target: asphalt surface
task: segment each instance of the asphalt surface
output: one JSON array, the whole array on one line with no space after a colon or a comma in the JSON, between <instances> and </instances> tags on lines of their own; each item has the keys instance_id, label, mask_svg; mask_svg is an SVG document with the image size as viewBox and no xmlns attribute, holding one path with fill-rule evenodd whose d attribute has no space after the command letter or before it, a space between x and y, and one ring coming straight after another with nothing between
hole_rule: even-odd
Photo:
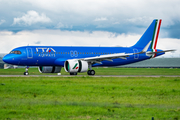
<instances>
[{"instance_id":1,"label":"asphalt surface","mask_svg":"<svg viewBox=\"0 0 180 120\"><path fill-rule=\"evenodd\" d=\"M180 75L95 75L93 76L88 76L91 77L180 77ZM0 75L0 77L86 77L89 75Z\"/></svg>"}]
</instances>

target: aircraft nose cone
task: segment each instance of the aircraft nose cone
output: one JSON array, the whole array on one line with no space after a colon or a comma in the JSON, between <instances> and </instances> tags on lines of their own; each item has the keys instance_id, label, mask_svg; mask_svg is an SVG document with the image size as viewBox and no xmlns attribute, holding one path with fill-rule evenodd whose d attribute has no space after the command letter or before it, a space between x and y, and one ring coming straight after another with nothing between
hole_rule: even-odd
<instances>
[{"instance_id":1,"label":"aircraft nose cone","mask_svg":"<svg viewBox=\"0 0 180 120\"><path fill-rule=\"evenodd\" d=\"M6 63L8 60L6 56L4 56L2 60Z\"/></svg>"},{"instance_id":2,"label":"aircraft nose cone","mask_svg":"<svg viewBox=\"0 0 180 120\"><path fill-rule=\"evenodd\" d=\"M6 55L7 56L4 56L2 60L6 63L9 63L11 59Z\"/></svg>"}]
</instances>

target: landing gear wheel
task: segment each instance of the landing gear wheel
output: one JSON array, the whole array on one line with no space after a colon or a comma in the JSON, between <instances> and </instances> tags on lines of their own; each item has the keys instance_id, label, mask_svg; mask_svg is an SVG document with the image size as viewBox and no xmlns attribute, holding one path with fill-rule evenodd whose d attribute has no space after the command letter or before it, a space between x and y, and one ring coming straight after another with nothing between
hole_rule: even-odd
<instances>
[{"instance_id":1,"label":"landing gear wheel","mask_svg":"<svg viewBox=\"0 0 180 120\"><path fill-rule=\"evenodd\" d=\"M90 71L92 70L88 70L87 73L89 75L90 75Z\"/></svg>"},{"instance_id":2,"label":"landing gear wheel","mask_svg":"<svg viewBox=\"0 0 180 120\"><path fill-rule=\"evenodd\" d=\"M95 71L93 70L91 70L90 74L93 75L95 75Z\"/></svg>"},{"instance_id":3,"label":"landing gear wheel","mask_svg":"<svg viewBox=\"0 0 180 120\"><path fill-rule=\"evenodd\" d=\"M28 65L25 70L27 72L24 72L24 75L29 75L28 71L29 67Z\"/></svg>"},{"instance_id":4,"label":"landing gear wheel","mask_svg":"<svg viewBox=\"0 0 180 120\"><path fill-rule=\"evenodd\" d=\"M29 73L28 72L24 72L24 75L29 75Z\"/></svg>"},{"instance_id":5,"label":"landing gear wheel","mask_svg":"<svg viewBox=\"0 0 180 120\"><path fill-rule=\"evenodd\" d=\"M88 70L87 74L90 75L95 75L95 71L93 70Z\"/></svg>"},{"instance_id":6,"label":"landing gear wheel","mask_svg":"<svg viewBox=\"0 0 180 120\"><path fill-rule=\"evenodd\" d=\"M75 73L70 73L70 75L77 75L77 73L73 72Z\"/></svg>"}]
</instances>

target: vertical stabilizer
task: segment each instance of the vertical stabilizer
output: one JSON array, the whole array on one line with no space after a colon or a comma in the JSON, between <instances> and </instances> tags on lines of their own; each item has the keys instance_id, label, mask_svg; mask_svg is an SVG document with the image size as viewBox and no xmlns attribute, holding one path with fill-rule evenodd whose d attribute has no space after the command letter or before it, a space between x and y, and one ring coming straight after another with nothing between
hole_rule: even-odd
<instances>
[{"instance_id":1,"label":"vertical stabilizer","mask_svg":"<svg viewBox=\"0 0 180 120\"><path fill-rule=\"evenodd\" d=\"M162 20L155 19L148 28L139 40L133 47L136 48L143 49L151 40L151 44L148 49L150 49L154 52L158 50L156 50L157 42L158 38L160 29L161 23Z\"/></svg>"}]
</instances>

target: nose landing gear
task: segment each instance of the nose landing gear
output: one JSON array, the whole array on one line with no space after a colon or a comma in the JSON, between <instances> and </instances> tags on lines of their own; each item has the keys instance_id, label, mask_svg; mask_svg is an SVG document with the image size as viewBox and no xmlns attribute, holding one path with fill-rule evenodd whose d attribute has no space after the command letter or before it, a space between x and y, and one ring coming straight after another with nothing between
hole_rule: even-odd
<instances>
[{"instance_id":1,"label":"nose landing gear","mask_svg":"<svg viewBox=\"0 0 180 120\"><path fill-rule=\"evenodd\" d=\"M25 74L23 75L29 75L28 71L29 67L28 65L25 70L27 71L23 73Z\"/></svg>"}]
</instances>

